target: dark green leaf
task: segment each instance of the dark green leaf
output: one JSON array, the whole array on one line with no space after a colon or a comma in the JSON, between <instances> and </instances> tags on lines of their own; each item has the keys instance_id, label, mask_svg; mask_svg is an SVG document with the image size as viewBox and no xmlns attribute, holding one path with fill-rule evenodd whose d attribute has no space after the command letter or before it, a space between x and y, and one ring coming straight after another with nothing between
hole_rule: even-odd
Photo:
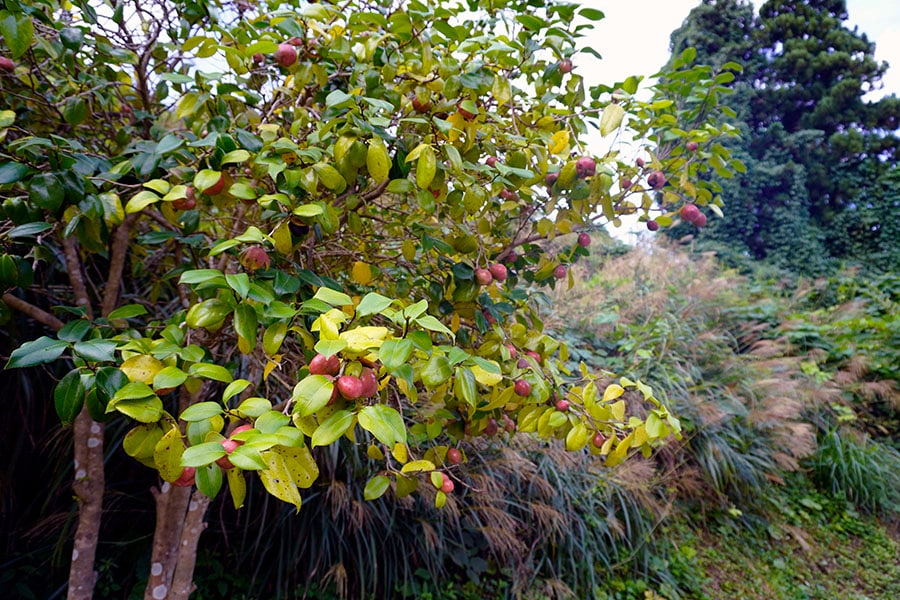
<instances>
[{"instance_id":1,"label":"dark green leaf","mask_svg":"<svg viewBox=\"0 0 900 600\"><path fill-rule=\"evenodd\" d=\"M12 352L9 360L5 368L20 368L33 366L54 361L68 348L68 343L50 338L45 335L35 340L23 344Z\"/></svg>"},{"instance_id":2,"label":"dark green leaf","mask_svg":"<svg viewBox=\"0 0 900 600\"><path fill-rule=\"evenodd\" d=\"M85 395L85 390L79 369L73 369L62 378L54 390L54 402L57 413L63 423L68 424L73 422L75 418L81 410L84 403Z\"/></svg>"}]
</instances>

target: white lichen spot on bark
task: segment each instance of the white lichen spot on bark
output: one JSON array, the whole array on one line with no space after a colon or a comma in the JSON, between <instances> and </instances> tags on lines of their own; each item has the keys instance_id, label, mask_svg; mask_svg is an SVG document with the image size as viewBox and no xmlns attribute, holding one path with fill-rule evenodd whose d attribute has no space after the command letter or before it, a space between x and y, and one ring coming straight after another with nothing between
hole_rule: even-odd
<instances>
[{"instance_id":1,"label":"white lichen spot on bark","mask_svg":"<svg viewBox=\"0 0 900 600\"><path fill-rule=\"evenodd\" d=\"M162 584L155 587L152 591L152 597L157 600L162 600L166 598L167 592L167 586Z\"/></svg>"},{"instance_id":2,"label":"white lichen spot on bark","mask_svg":"<svg viewBox=\"0 0 900 600\"><path fill-rule=\"evenodd\" d=\"M152 564L151 569L151 575L153 576L157 576L161 575L163 571L163 567L162 563L158 562L156 562Z\"/></svg>"}]
</instances>

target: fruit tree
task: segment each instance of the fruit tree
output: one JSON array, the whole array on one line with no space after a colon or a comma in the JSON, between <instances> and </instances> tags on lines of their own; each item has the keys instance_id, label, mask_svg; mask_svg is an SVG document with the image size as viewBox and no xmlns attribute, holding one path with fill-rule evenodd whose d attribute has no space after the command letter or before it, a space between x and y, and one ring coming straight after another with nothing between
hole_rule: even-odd
<instances>
[{"instance_id":1,"label":"fruit tree","mask_svg":"<svg viewBox=\"0 0 900 600\"><path fill-rule=\"evenodd\" d=\"M570 450L593 452L612 467L634 453L647 454L680 426L647 386L622 375L567 368L567 348L545 330L535 309L544 288L572 284L574 263L590 251L589 232L630 213L664 227L693 211L722 204L704 171L731 168L716 110L723 75L684 59L658 81L653 103L634 97L640 79L590 86L578 66L596 10L556 1L391 2L195 2L191 0L8 0L0 16L0 152L2 317L46 327L46 334L20 341L5 367L44 369L59 378L52 397L59 418L74 438L78 523L70 573L69 598L89 598L104 486L104 425L115 419L132 423L120 449L158 473L157 520L147 598L185 598L190 591L196 546L208 502L220 495L241 508L248 477L258 477L270 494L300 509L304 491L318 479L317 448L340 443L365 447L374 467L365 486L367 499L429 491L439 507L466 484L447 475L464 458L455 445L470 437L528 435L561 440ZM684 150L687 140L703 145L703 153Z\"/></svg>"}]
</instances>

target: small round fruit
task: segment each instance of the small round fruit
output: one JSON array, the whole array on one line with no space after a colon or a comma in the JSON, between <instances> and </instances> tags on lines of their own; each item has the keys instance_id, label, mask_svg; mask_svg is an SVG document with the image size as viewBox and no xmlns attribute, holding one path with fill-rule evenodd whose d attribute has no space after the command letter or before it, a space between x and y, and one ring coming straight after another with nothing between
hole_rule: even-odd
<instances>
[{"instance_id":1,"label":"small round fruit","mask_svg":"<svg viewBox=\"0 0 900 600\"><path fill-rule=\"evenodd\" d=\"M577 241L578 245L582 247L588 247L591 243L591 239L590 235L586 232L581 232L578 236Z\"/></svg>"},{"instance_id":2,"label":"small round fruit","mask_svg":"<svg viewBox=\"0 0 900 600\"><path fill-rule=\"evenodd\" d=\"M647 180L648 185L655 190L659 190L663 188L666 182L666 178L664 174L660 171L655 171L648 175Z\"/></svg>"},{"instance_id":3,"label":"small round fruit","mask_svg":"<svg viewBox=\"0 0 900 600\"><path fill-rule=\"evenodd\" d=\"M497 434L499 430L498 424L494 418L490 418L484 429L484 433L489 436L493 436Z\"/></svg>"},{"instance_id":4,"label":"small round fruit","mask_svg":"<svg viewBox=\"0 0 900 600\"><path fill-rule=\"evenodd\" d=\"M489 270L494 280L502 283L506 280L508 276L508 272L507 268L503 265L498 263L499 264L494 264L489 267Z\"/></svg>"},{"instance_id":5,"label":"small round fruit","mask_svg":"<svg viewBox=\"0 0 900 600\"><path fill-rule=\"evenodd\" d=\"M457 105L457 109L460 115L466 120L471 120L475 118L477 114L463 107L463 101L461 100Z\"/></svg>"},{"instance_id":6,"label":"small round fruit","mask_svg":"<svg viewBox=\"0 0 900 600\"><path fill-rule=\"evenodd\" d=\"M696 227L700 228L704 227L707 223L707 218L704 213L700 212L693 222Z\"/></svg>"},{"instance_id":7,"label":"small round fruit","mask_svg":"<svg viewBox=\"0 0 900 600\"><path fill-rule=\"evenodd\" d=\"M298 55L294 46L289 43L283 43L278 45L278 47L274 54L274 58L278 64L284 67L288 67L294 64L297 60Z\"/></svg>"},{"instance_id":8,"label":"small round fruit","mask_svg":"<svg viewBox=\"0 0 900 600\"><path fill-rule=\"evenodd\" d=\"M236 449L244 443L229 438L221 441L221 444L226 453L226 455L216 460L216 464L225 470L230 469L234 466L228 458L227 454L231 454Z\"/></svg>"},{"instance_id":9,"label":"small round fruit","mask_svg":"<svg viewBox=\"0 0 900 600\"><path fill-rule=\"evenodd\" d=\"M412 101L412 105L415 110L420 113L426 113L431 109L432 105L430 101L423 101L418 98L418 96L414 96Z\"/></svg>"},{"instance_id":10,"label":"small round fruit","mask_svg":"<svg viewBox=\"0 0 900 600\"><path fill-rule=\"evenodd\" d=\"M570 406L570 402L564 399L560 399L555 402L555 408L561 412L567 412Z\"/></svg>"},{"instance_id":11,"label":"small round fruit","mask_svg":"<svg viewBox=\"0 0 900 600\"><path fill-rule=\"evenodd\" d=\"M249 424L245 424L237 427L230 433L229 439L231 439L235 436L245 431L252 430L253 426ZM241 440L234 440L240 445L245 442Z\"/></svg>"},{"instance_id":12,"label":"small round fruit","mask_svg":"<svg viewBox=\"0 0 900 600\"><path fill-rule=\"evenodd\" d=\"M15 70L15 64L9 57L0 56L0 71L10 73Z\"/></svg>"},{"instance_id":13,"label":"small round fruit","mask_svg":"<svg viewBox=\"0 0 900 600\"><path fill-rule=\"evenodd\" d=\"M338 378L336 387L344 398L350 400L355 400L363 396L363 383L359 377L347 375L344 375Z\"/></svg>"},{"instance_id":14,"label":"small round fruit","mask_svg":"<svg viewBox=\"0 0 900 600\"><path fill-rule=\"evenodd\" d=\"M504 188L499 194L500 198L505 201L517 201L519 198L518 194L514 191Z\"/></svg>"},{"instance_id":15,"label":"small round fruit","mask_svg":"<svg viewBox=\"0 0 900 600\"><path fill-rule=\"evenodd\" d=\"M690 152L695 152L698 150L699 144L695 141L690 141L685 144L686 149Z\"/></svg>"},{"instance_id":16,"label":"small round fruit","mask_svg":"<svg viewBox=\"0 0 900 600\"><path fill-rule=\"evenodd\" d=\"M191 210L195 208L196 204L196 197L192 186L187 186L186 197L177 199L172 202L172 208L175 210Z\"/></svg>"},{"instance_id":17,"label":"small round fruit","mask_svg":"<svg viewBox=\"0 0 900 600\"><path fill-rule=\"evenodd\" d=\"M594 434L594 435L591 441L592 445L599 449L603 446L607 439L600 433L598 432Z\"/></svg>"},{"instance_id":18,"label":"small round fruit","mask_svg":"<svg viewBox=\"0 0 900 600\"><path fill-rule=\"evenodd\" d=\"M446 474L442 474L443 478L443 482L440 490L446 494L452 493L455 487L453 482Z\"/></svg>"},{"instance_id":19,"label":"small round fruit","mask_svg":"<svg viewBox=\"0 0 900 600\"><path fill-rule=\"evenodd\" d=\"M195 481L196 468L192 467L185 467L182 473L179 478L172 482L172 485L178 487L189 487L193 485Z\"/></svg>"},{"instance_id":20,"label":"small round fruit","mask_svg":"<svg viewBox=\"0 0 900 600\"><path fill-rule=\"evenodd\" d=\"M265 249L260 246L251 246L242 252L239 259L242 266L249 271L255 271L264 268L268 269L270 265L270 259Z\"/></svg>"},{"instance_id":21,"label":"small round fruit","mask_svg":"<svg viewBox=\"0 0 900 600\"><path fill-rule=\"evenodd\" d=\"M596 171L596 162L592 157L584 156L576 160L575 168L577 177L582 179L593 176Z\"/></svg>"},{"instance_id":22,"label":"small round fruit","mask_svg":"<svg viewBox=\"0 0 900 600\"><path fill-rule=\"evenodd\" d=\"M639 157L638 157L635 162L636 166L639 168L643 168L645 163L643 159Z\"/></svg>"},{"instance_id":23,"label":"small round fruit","mask_svg":"<svg viewBox=\"0 0 900 600\"><path fill-rule=\"evenodd\" d=\"M360 380L362 383L362 389L361 391L362 397L367 398L374 396L378 393L378 380L373 370L369 368L364 368L360 376Z\"/></svg>"},{"instance_id":24,"label":"small round fruit","mask_svg":"<svg viewBox=\"0 0 900 600\"><path fill-rule=\"evenodd\" d=\"M621 189L626 190L630 188L633 184L633 183L630 179L626 178L625 178L620 181L620 185Z\"/></svg>"},{"instance_id":25,"label":"small round fruit","mask_svg":"<svg viewBox=\"0 0 900 600\"><path fill-rule=\"evenodd\" d=\"M255 53L252 58L253 62L257 64L262 64L265 62L265 58L263 54L261 53Z\"/></svg>"},{"instance_id":26,"label":"small round fruit","mask_svg":"<svg viewBox=\"0 0 900 600\"><path fill-rule=\"evenodd\" d=\"M299 46L303 45L304 41L302 37L294 37L290 38L287 43L293 46Z\"/></svg>"},{"instance_id":27,"label":"small round fruit","mask_svg":"<svg viewBox=\"0 0 900 600\"><path fill-rule=\"evenodd\" d=\"M504 430L511 434L514 433L516 429L516 425L514 421L507 415L503 413Z\"/></svg>"},{"instance_id":28,"label":"small round fruit","mask_svg":"<svg viewBox=\"0 0 900 600\"><path fill-rule=\"evenodd\" d=\"M327 356L320 354L316 354L310 362L309 367L310 374L317 375L337 375L340 370L340 359L335 355Z\"/></svg>"},{"instance_id":29,"label":"small round fruit","mask_svg":"<svg viewBox=\"0 0 900 600\"><path fill-rule=\"evenodd\" d=\"M517 252L514 251L510 251L503 260L508 264L510 264L514 263L518 260L519 256Z\"/></svg>"},{"instance_id":30,"label":"small round fruit","mask_svg":"<svg viewBox=\"0 0 900 600\"><path fill-rule=\"evenodd\" d=\"M680 211L680 215L682 219L690 223L694 223L698 219L701 214L699 210L696 205L690 203L683 206Z\"/></svg>"},{"instance_id":31,"label":"small round fruit","mask_svg":"<svg viewBox=\"0 0 900 600\"><path fill-rule=\"evenodd\" d=\"M498 161L497 157L493 156L489 156L485 161L486 165L492 168L496 167L496 165Z\"/></svg>"},{"instance_id":32,"label":"small round fruit","mask_svg":"<svg viewBox=\"0 0 900 600\"><path fill-rule=\"evenodd\" d=\"M497 323L497 319L489 312L487 310L483 310L482 313L486 322L490 325L492 326L496 324Z\"/></svg>"},{"instance_id":33,"label":"small round fruit","mask_svg":"<svg viewBox=\"0 0 900 600\"><path fill-rule=\"evenodd\" d=\"M650 231L656 231L660 228L659 223L654 220L648 220L646 224L647 229Z\"/></svg>"},{"instance_id":34,"label":"small round fruit","mask_svg":"<svg viewBox=\"0 0 900 600\"><path fill-rule=\"evenodd\" d=\"M525 357L521 358L517 361L517 367L521 369L529 368L530 367L530 363Z\"/></svg>"},{"instance_id":35,"label":"small round fruit","mask_svg":"<svg viewBox=\"0 0 900 600\"><path fill-rule=\"evenodd\" d=\"M482 286L486 286L493 282L493 277L492 273L489 269L481 268L477 268L474 272L475 281Z\"/></svg>"},{"instance_id":36,"label":"small round fruit","mask_svg":"<svg viewBox=\"0 0 900 600\"><path fill-rule=\"evenodd\" d=\"M462 453L459 449L450 447L448 450L446 456L448 464L452 465L456 465L461 463L463 459Z\"/></svg>"},{"instance_id":37,"label":"small round fruit","mask_svg":"<svg viewBox=\"0 0 900 600\"><path fill-rule=\"evenodd\" d=\"M210 196L215 196L223 192L226 184L225 177L222 175L220 175L219 179L212 185L201 191L206 194Z\"/></svg>"},{"instance_id":38,"label":"small round fruit","mask_svg":"<svg viewBox=\"0 0 900 600\"><path fill-rule=\"evenodd\" d=\"M508 349L510 356L511 359L515 359L517 355L517 351L515 347L511 344L506 344L506 348Z\"/></svg>"},{"instance_id":39,"label":"small round fruit","mask_svg":"<svg viewBox=\"0 0 900 600\"><path fill-rule=\"evenodd\" d=\"M532 358L539 364L541 364L542 360L542 358L539 353L538 353L534 351L528 351L527 350L526 355Z\"/></svg>"},{"instance_id":40,"label":"small round fruit","mask_svg":"<svg viewBox=\"0 0 900 600\"><path fill-rule=\"evenodd\" d=\"M523 379L515 380L514 389L515 394L522 397L526 397L530 395L531 390L531 386L528 381Z\"/></svg>"},{"instance_id":41,"label":"small round fruit","mask_svg":"<svg viewBox=\"0 0 900 600\"><path fill-rule=\"evenodd\" d=\"M564 74L570 73L573 68L573 64L570 58L566 58L561 60L559 64L559 71Z\"/></svg>"},{"instance_id":42,"label":"small round fruit","mask_svg":"<svg viewBox=\"0 0 900 600\"><path fill-rule=\"evenodd\" d=\"M553 272L553 276L557 279L564 279L567 275L567 269L565 265L558 265Z\"/></svg>"},{"instance_id":43,"label":"small round fruit","mask_svg":"<svg viewBox=\"0 0 900 600\"><path fill-rule=\"evenodd\" d=\"M559 172L551 172L546 174L544 180L545 184L548 188L552 188L554 184L555 184L559 177Z\"/></svg>"}]
</instances>

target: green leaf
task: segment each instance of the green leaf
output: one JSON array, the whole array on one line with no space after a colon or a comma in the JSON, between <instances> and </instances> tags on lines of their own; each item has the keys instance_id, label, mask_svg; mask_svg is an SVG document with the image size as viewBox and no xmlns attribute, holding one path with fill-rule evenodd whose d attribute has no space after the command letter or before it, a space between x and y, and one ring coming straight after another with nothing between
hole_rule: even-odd
<instances>
[{"instance_id":1,"label":"green leaf","mask_svg":"<svg viewBox=\"0 0 900 600\"><path fill-rule=\"evenodd\" d=\"M242 352L246 355L255 348L257 339L258 321L256 312L254 308L245 302L241 302L234 310L234 328L236 333L244 340L246 344L239 344Z\"/></svg>"},{"instance_id":2,"label":"green leaf","mask_svg":"<svg viewBox=\"0 0 900 600\"><path fill-rule=\"evenodd\" d=\"M347 186L347 182L337 169L331 165L326 163L321 162L313 165L313 168L319 177L320 182L327 188L337 193L342 193Z\"/></svg>"},{"instance_id":3,"label":"green leaf","mask_svg":"<svg viewBox=\"0 0 900 600\"><path fill-rule=\"evenodd\" d=\"M222 402L226 402L235 395L242 393L245 389L251 385L251 382L245 379L237 379L230 383L223 392Z\"/></svg>"},{"instance_id":4,"label":"green leaf","mask_svg":"<svg viewBox=\"0 0 900 600\"><path fill-rule=\"evenodd\" d=\"M330 306L337 307L351 305L353 304L352 298L345 293L339 292L327 287L320 287L313 298L329 304Z\"/></svg>"},{"instance_id":5,"label":"green leaf","mask_svg":"<svg viewBox=\"0 0 900 600\"><path fill-rule=\"evenodd\" d=\"M393 302L391 299L371 291L363 297L356 309L356 313L359 318L373 314L379 313L389 307Z\"/></svg>"},{"instance_id":6,"label":"green leaf","mask_svg":"<svg viewBox=\"0 0 900 600\"><path fill-rule=\"evenodd\" d=\"M23 344L12 352L9 360L5 367L6 369L28 367L51 362L59 358L68 347L68 343L50 338L45 335L35 340L27 342Z\"/></svg>"},{"instance_id":7,"label":"green leaf","mask_svg":"<svg viewBox=\"0 0 900 600\"><path fill-rule=\"evenodd\" d=\"M341 339L335 340L320 340L315 344L314 348L317 353L325 355L327 357L342 351L349 345L345 340Z\"/></svg>"},{"instance_id":8,"label":"green leaf","mask_svg":"<svg viewBox=\"0 0 900 600\"><path fill-rule=\"evenodd\" d=\"M603 137L617 130L622 122L625 114L624 108L619 103L609 103L604 109L601 116L600 125L600 132Z\"/></svg>"},{"instance_id":9,"label":"green leaf","mask_svg":"<svg viewBox=\"0 0 900 600\"><path fill-rule=\"evenodd\" d=\"M114 320L131 318L142 315L147 314L147 310L143 305L137 304L128 304L113 310L106 318L111 321Z\"/></svg>"},{"instance_id":10,"label":"green leaf","mask_svg":"<svg viewBox=\"0 0 900 600\"><path fill-rule=\"evenodd\" d=\"M379 357L382 362L388 371L392 371L407 363L412 354L414 348L412 342L406 338L399 340L387 340L383 342L379 350Z\"/></svg>"},{"instance_id":11,"label":"green leaf","mask_svg":"<svg viewBox=\"0 0 900 600\"><path fill-rule=\"evenodd\" d=\"M364 498L368 501L374 500L382 496L390 486L390 480L387 476L379 475L371 478L367 483L364 489Z\"/></svg>"},{"instance_id":12,"label":"green leaf","mask_svg":"<svg viewBox=\"0 0 900 600\"><path fill-rule=\"evenodd\" d=\"M211 441L189 447L185 449L181 459L181 465L184 467L201 467L213 463L220 458L227 455L220 441Z\"/></svg>"},{"instance_id":13,"label":"green leaf","mask_svg":"<svg viewBox=\"0 0 900 600\"><path fill-rule=\"evenodd\" d=\"M79 125L87 118L87 105L83 99L79 97L75 98L71 98L67 101L63 110L63 116L66 122L72 125Z\"/></svg>"},{"instance_id":14,"label":"green leaf","mask_svg":"<svg viewBox=\"0 0 900 600\"><path fill-rule=\"evenodd\" d=\"M224 477L221 469L216 465L208 465L197 469L195 476L195 482L199 491L212 500L216 497L222 486Z\"/></svg>"},{"instance_id":15,"label":"green leaf","mask_svg":"<svg viewBox=\"0 0 900 600\"><path fill-rule=\"evenodd\" d=\"M314 217L324 213L324 207L318 204L305 204L297 207L292 211L294 215L302 217Z\"/></svg>"},{"instance_id":16,"label":"green leaf","mask_svg":"<svg viewBox=\"0 0 900 600\"><path fill-rule=\"evenodd\" d=\"M256 418L272 409L271 403L268 399L259 397L251 397L243 401L236 409L242 416Z\"/></svg>"},{"instance_id":17,"label":"green leaf","mask_svg":"<svg viewBox=\"0 0 900 600\"><path fill-rule=\"evenodd\" d=\"M184 284L200 284L218 280L220 279L225 283L225 276L221 271L214 269L197 269L195 270L185 271L179 279L179 283Z\"/></svg>"},{"instance_id":18,"label":"green leaf","mask_svg":"<svg viewBox=\"0 0 900 600\"><path fill-rule=\"evenodd\" d=\"M278 321L267 327L263 335L263 348L267 355L272 356L276 354L280 348L287 333L288 329L288 324L282 321Z\"/></svg>"},{"instance_id":19,"label":"green leaf","mask_svg":"<svg viewBox=\"0 0 900 600\"><path fill-rule=\"evenodd\" d=\"M162 402L157 396L153 396L132 399L116 400L115 398L108 404L107 411L115 410L140 422L145 423L151 423L159 421L162 417L163 413L163 407Z\"/></svg>"},{"instance_id":20,"label":"green leaf","mask_svg":"<svg viewBox=\"0 0 900 600\"><path fill-rule=\"evenodd\" d=\"M187 422L200 421L208 419L223 413L224 409L219 403L208 401L198 403L190 406L181 413L180 419Z\"/></svg>"},{"instance_id":21,"label":"green leaf","mask_svg":"<svg viewBox=\"0 0 900 600\"><path fill-rule=\"evenodd\" d=\"M17 59L24 55L30 46L33 40L33 25L31 19L28 15L11 13L5 10L0 12L0 31L13 59Z\"/></svg>"},{"instance_id":22,"label":"green leaf","mask_svg":"<svg viewBox=\"0 0 900 600\"><path fill-rule=\"evenodd\" d=\"M6 184L18 182L28 174L30 170L29 166L24 164L13 162L7 162L0 164L0 184Z\"/></svg>"},{"instance_id":23,"label":"green leaf","mask_svg":"<svg viewBox=\"0 0 900 600\"><path fill-rule=\"evenodd\" d=\"M401 415L393 408L379 404L363 407L357 415L360 426L378 439L382 443L391 447L398 442L406 444L406 429Z\"/></svg>"},{"instance_id":24,"label":"green leaf","mask_svg":"<svg viewBox=\"0 0 900 600\"><path fill-rule=\"evenodd\" d=\"M333 384L329 379L322 375L310 375L297 383L294 388L292 394L292 400L294 404L293 412L302 418L311 415L326 406L331 399L334 388Z\"/></svg>"},{"instance_id":25,"label":"green leaf","mask_svg":"<svg viewBox=\"0 0 900 600\"><path fill-rule=\"evenodd\" d=\"M233 379L232 374L223 366L207 363L194 363L189 370L189 374L193 376L209 379L225 383L230 383Z\"/></svg>"},{"instance_id":26,"label":"green leaf","mask_svg":"<svg viewBox=\"0 0 900 600\"><path fill-rule=\"evenodd\" d=\"M115 352L117 345L116 341L105 339L93 339L85 341L77 342L73 345L73 351L80 357L89 362L112 362L115 358Z\"/></svg>"},{"instance_id":27,"label":"green leaf","mask_svg":"<svg viewBox=\"0 0 900 600\"><path fill-rule=\"evenodd\" d=\"M184 371L174 366L167 366L160 370L153 378L153 388L156 390L178 387L186 381L188 376Z\"/></svg>"},{"instance_id":28,"label":"green leaf","mask_svg":"<svg viewBox=\"0 0 900 600\"><path fill-rule=\"evenodd\" d=\"M129 200L125 207L126 214L132 214L138 212L160 200L160 196L149 190L143 190L139 192Z\"/></svg>"},{"instance_id":29,"label":"green leaf","mask_svg":"<svg viewBox=\"0 0 900 600\"><path fill-rule=\"evenodd\" d=\"M82 31L80 28L70 27L65 27L59 31L60 40L64 47L70 50L75 51L79 50L84 40L84 36Z\"/></svg>"},{"instance_id":30,"label":"green leaf","mask_svg":"<svg viewBox=\"0 0 900 600\"><path fill-rule=\"evenodd\" d=\"M67 424L72 423L81 410L84 403L85 395L85 388L83 384L81 374L79 369L73 369L63 377L54 389L54 402L57 413L62 423Z\"/></svg>"},{"instance_id":31,"label":"green leaf","mask_svg":"<svg viewBox=\"0 0 900 600\"><path fill-rule=\"evenodd\" d=\"M430 315L425 315L415 320L416 324L428 330L443 333L451 337L454 337L452 331L448 328L435 317Z\"/></svg>"},{"instance_id":32,"label":"green leaf","mask_svg":"<svg viewBox=\"0 0 900 600\"><path fill-rule=\"evenodd\" d=\"M424 148L418 159L416 169L416 181L418 186L422 189L427 189L436 175L436 155L434 149L429 145Z\"/></svg>"},{"instance_id":33,"label":"green leaf","mask_svg":"<svg viewBox=\"0 0 900 600\"><path fill-rule=\"evenodd\" d=\"M61 206L65 197L65 189L62 183L56 175L52 173L41 173L33 177L28 184L28 196L29 200L39 207L48 211L54 214Z\"/></svg>"},{"instance_id":34,"label":"green leaf","mask_svg":"<svg viewBox=\"0 0 900 600\"><path fill-rule=\"evenodd\" d=\"M32 237L50 229L53 227L50 223L44 222L31 222L15 227L6 232L7 237L14 239Z\"/></svg>"},{"instance_id":35,"label":"green leaf","mask_svg":"<svg viewBox=\"0 0 900 600\"><path fill-rule=\"evenodd\" d=\"M318 426L312 436L311 443L311 447L324 446L329 445L341 437L352 426L354 418L353 413L347 410L339 410L330 415L327 419Z\"/></svg>"},{"instance_id":36,"label":"green leaf","mask_svg":"<svg viewBox=\"0 0 900 600\"><path fill-rule=\"evenodd\" d=\"M369 141L366 159L367 169L370 175L377 184L387 180L390 172L391 162L387 149L383 141L378 137L374 137Z\"/></svg>"},{"instance_id":37,"label":"green leaf","mask_svg":"<svg viewBox=\"0 0 900 600\"><path fill-rule=\"evenodd\" d=\"M223 165L233 163L241 163L247 161L251 155L247 150L241 149L236 149L225 154L222 158L219 164Z\"/></svg>"},{"instance_id":38,"label":"green leaf","mask_svg":"<svg viewBox=\"0 0 900 600\"><path fill-rule=\"evenodd\" d=\"M76 342L82 340L91 328L91 324L88 320L81 319L71 321L62 327L57 333L57 337L61 340L69 342Z\"/></svg>"},{"instance_id":39,"label":"green leaf","mask_svg":"<svg viewBox=\"0 0 900 600\"><path fill-rule=\"evenodd\" d=\"M476 381L475 377L471 370L467 368L461 367L456 369L456 373L454 379L454 393L457 398L464 401L473 408L477 408L478 396Z\"/></svg>"},{"instance_id":40,"label":"green leaf","mask_svg":"<svg viewBox=\"0 0 900 600\"><path fill-rule=\"evenodd\" d=\"M452 373L452 368L446 356L442 354L434 354L426 364L421 373L421 378L424 385L429 389L434 389L448 380Z\"/></svg>"}]
</instances>

